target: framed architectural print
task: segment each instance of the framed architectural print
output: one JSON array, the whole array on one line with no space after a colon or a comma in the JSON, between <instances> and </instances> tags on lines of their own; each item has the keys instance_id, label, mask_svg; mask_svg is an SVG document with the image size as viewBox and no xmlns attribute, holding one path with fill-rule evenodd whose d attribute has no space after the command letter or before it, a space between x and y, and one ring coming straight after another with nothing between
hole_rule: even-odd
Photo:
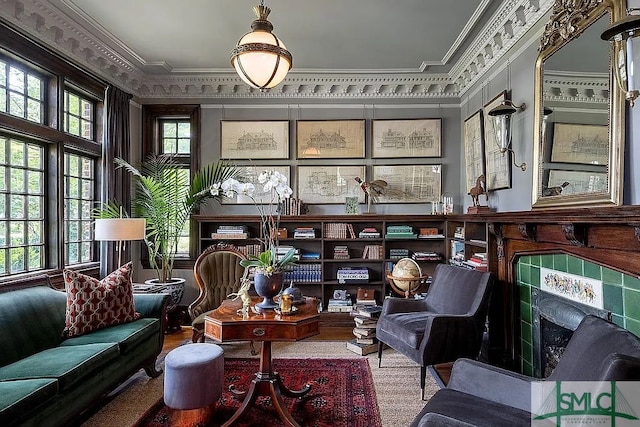
<instances>
[{"instance_id":1,"label":"framed architectural print","mask_svg":"<svg viewBox=\"0 0 640 427\"><path fill-rule=\"evenodd\" d=\"M250 182L255 186L255 190L253 198L242 195L236 195L232 198L222 198L222 204L269 204L272 192L263 192L264 185L258 182L258 177L264 170L273 170L282 173L287 179L287 183L291 188L290 166L268 166L252 165L250 166L241 166L241 174L246 178L246 182Z\"/></svg>"},{"instance_id":2,"label":"framed architectural print","mask_svg":"<svg viewBox=\"0 0 640 427\"><path fill-rule=\"evenodd\" d=\"M441 157L441 119L409 119L407 120L374 120L372 134L372 158L402 158Z\"/></svg>"},{"instance_id":3,"label":"framed architectural print","mask_svg":"<svg viewBox=\"0 0 640 427\"><path fill-rule=\"evenodd\" d=\"M511 187L511 153L509 150L502 154L499 143L496 140L494 125L492 118L487 113L498 106L507 99L507 92L503 91L483 107L483 121L485 168L486 191L509 188Z\"/></svg>"},{"instance_id":4,"label":"framed architectural print","mask_svg":"<svg viewBox=\"0 0 640 427\"><path fill-rule=\"evenodd\" d=\"M226 159L289 159L289 121L221 121L221 158Z\"/></svg>"},{"instance_id":5,"label":"framed architectural print","mask_svg":"<svg viewBox=\"0 0 640 427\"><path fill-rule=\"evenodd\" d=\"M298 166L297 171L297 193L299 197L304 203L315 204L344 204L347 197L358 197L358 202L363 204L365 200L364 193L355 178L358 177L365 181L365 166Z\"/></svg>"},{"instance_id":6,"label":"framed architectural print","mask_svg":"<svg viewBox=\"0 0 640 427\"><path fill-rule=\"evenodd\" d=\"M365 154L365 120L335 120L307 121L299 120L297 123L297 130L296 134L297 142L297 158L301 159L322 158L364 158Z\"/></svg>"},{"instance_id":7,"label":"framed architectural print","mask_svg":"<svg viewBox=\"0 0 640 427\"><path fill-rule=\"evenodd\" d=\"M551 162L576 163L598 165L607 165L609 161L609 143L608 126L604 125L578 124L564 123L554 123L553 132L553 139L551 151Z\"/></svg>"},{"instance_id":8,"label":"framed architectural print","mask_svg":"<svg viewBox=\"0 0 640 427\"><path fill-rule=\"evenodd\" d=\"M466 182L466 189L468 190L475 186L477 178L485 174L484 166L483 137L482 110L479 110L464 121L464 143Z\"/></svg>"},{"instance_id":9,"label":"framed architectural print","mask_svg":"<svg viewBox=\"0 0 640 427\"><path fill-rule=\"evenodd\" d=\"M383 180L387 182L384 194L379 197L378 203L428 203L436 200L440 200L441 194L441 165L373 165L373 180Z\"/></svg>"},{"instance_id":10,"label":"framed architectural print","mask_svg":"<svg viewBox=\"0 0 640 427\"><path fill-rule=\"evenodd\" d=\"M599 172L589 171L561 170L553 169L549 171L548 184L542 188L543 195L548 196L587 194L600 193L608 192L607 173L606 171Z\"/></svg>"}]
</instances>

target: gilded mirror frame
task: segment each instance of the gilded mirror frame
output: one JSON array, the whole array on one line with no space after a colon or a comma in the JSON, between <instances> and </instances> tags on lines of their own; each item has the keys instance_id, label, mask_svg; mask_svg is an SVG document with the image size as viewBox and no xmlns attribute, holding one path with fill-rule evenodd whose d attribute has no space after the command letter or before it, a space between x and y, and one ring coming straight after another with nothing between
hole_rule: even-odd
<instances>
[{"instance_id":1,"label":"gilded mirror frame","mask_svg":"<svg viewBox=\"0 0 640 427\"><path fill-rule=\"evenodd\" d=\"M609 60L609 116L608 124L609 152L607 174L608 192L586 193L570 195L542 195L545 166L545 151L549 146L543 138L544 82L544 61L575 39L587 28L607 13L612 22L623 18L627 0L555 0L549 21L546 25L540 41L539 52L536 62L534 80L534 157L532 203L532 208L540 208L594 206L615 206L622 205L625 128L625 102L624 95L613 78L610 53Z\"/></svg>"}]
</instances>

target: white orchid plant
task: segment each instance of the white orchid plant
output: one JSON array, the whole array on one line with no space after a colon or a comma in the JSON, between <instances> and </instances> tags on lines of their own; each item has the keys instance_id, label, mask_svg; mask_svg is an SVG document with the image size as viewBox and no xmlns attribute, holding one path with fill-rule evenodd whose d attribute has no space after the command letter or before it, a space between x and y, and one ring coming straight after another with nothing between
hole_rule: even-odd
<instances>
[{"instance_id":1,"label":"white orchid plant","mask_svg":"<svg viewBox=\"0 0 640 427\"><path fill-rule=\"evenodd\" d=\"M254 184L249 182L240 182L233 178L214 184L211 189L211 194L215 197L221 195L231 198L237 195L245 196L251 199L260 214L262 233L261 241L264 246L265 250L258 255L252 255L246 260L241 261L241 265L245 267L255 267L256 271L267 276L282 272L285 266L294 263L295 250L291 249L282 257L278 258L277 249L279 245L278 231L280 223L280 207L283 201L291 197L293 192L287 183L287 178L280 172L273 170L264 170L258 177L258 183L263 186L263 193L268 195L268 203L259 202L256 197Z\"/></svg>"}]
</instances>

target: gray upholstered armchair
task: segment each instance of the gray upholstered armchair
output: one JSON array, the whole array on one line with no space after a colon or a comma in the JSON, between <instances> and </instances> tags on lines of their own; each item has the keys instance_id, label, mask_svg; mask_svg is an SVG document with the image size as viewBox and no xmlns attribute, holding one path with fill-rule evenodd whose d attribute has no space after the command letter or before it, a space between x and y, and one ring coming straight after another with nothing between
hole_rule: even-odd
<instances>
[{"instance_id":1,"label":"gray upholstered armchair","mask_svg":"<svg viewBox=\"0 0 640 427\"><path fill-rule=\"evenodd\" d=\"M471 360L461 359L454 363L451 376L447 387L436 392L413 422L411 427L442 426L489 426L493 427L506 426L531 426L531 382L540 380ZM630 332L608 321L595 316L585 316L572 336L554 371L545 381L640 381L640 339Z\"/></svg>"},{"instance_id":2,"label":"gray upholstered armchair","mask_svg":"<svg viewBox=\"0 0 640 427\"><path fill-rule=\"evenodd\" d=\"M376 335L379 340L378 352L379 366L381 365L384 343L421 365L421 386L423 399L427 366L447 362L451 362L461 357L476 358L480 350L493 280L493 274L486 272L480 272L439 263L435 270L432 283L425 299L421 300L413 299L389 298L384 301L382 312L377 324Z\"/></svg>"},{"instance_id":3,"label":"gray upholstered armchair","mask_svg":"<svg viewBox=\"0 0 640 427\"><path fill-rule=\"evenodd\" d=\"M200 290L200 294L194 302L189 305L188 309L192 322L193 335L192 342L204 341L204 318L206 313L218 307L227 295L237 291L240 287L242 278L246 277L248 272L240 265L240 261L247 258L232 245L220 243L207 248L197 259L194 266L194 276Z\"/></svg>"}]
</instances>

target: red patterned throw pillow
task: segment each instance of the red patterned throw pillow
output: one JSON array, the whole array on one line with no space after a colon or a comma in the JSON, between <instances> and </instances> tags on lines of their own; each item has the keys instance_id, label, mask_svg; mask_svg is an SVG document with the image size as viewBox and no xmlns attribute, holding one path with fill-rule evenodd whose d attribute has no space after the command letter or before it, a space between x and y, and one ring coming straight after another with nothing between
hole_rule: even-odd
<instances>
[{"instance_id":1,"label":"red patterned throw pillow","mask_svg":"<svg viewBox=\"0 0 640 427\"><path fill-rule=\"evenodd\" d=\"M65 336L70 337L85 334L94 330L132 321L138 319L141 315L135 311L131 281L132 262L129 262L101 280L70 270L64 270L65 287L67 298Z\"/></svg>"}]
</instances>

